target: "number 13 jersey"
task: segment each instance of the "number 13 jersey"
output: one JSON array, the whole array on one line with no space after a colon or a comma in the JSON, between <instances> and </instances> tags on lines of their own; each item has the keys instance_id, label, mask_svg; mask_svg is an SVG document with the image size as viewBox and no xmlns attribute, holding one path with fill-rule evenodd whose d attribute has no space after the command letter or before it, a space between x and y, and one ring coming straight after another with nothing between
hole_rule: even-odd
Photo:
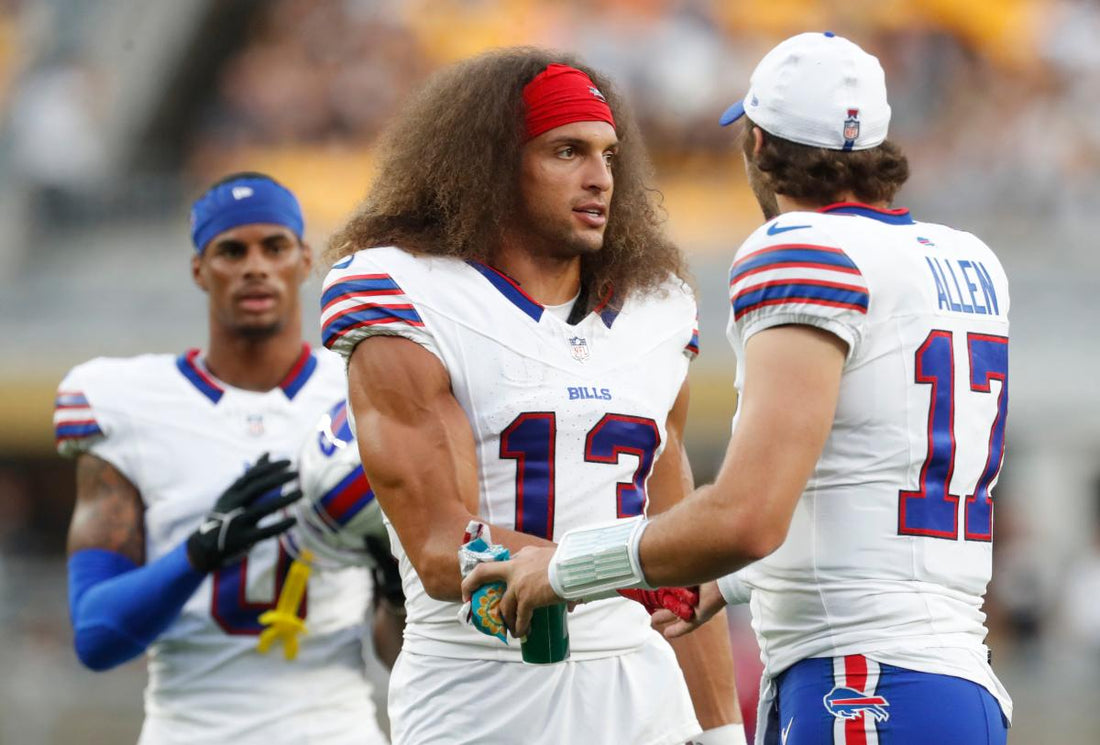
<instances>
[{"instance_id":1,"label":"number 13 jersey","mask_svg":"<svg viewBox=\"0 0 1100 745\"><path fill-rule=\"evenodd\" d=\"M744 347L753 334L783 324L811 325L833 333L848 344L833 427L795 511L785 542L776 552L738 573L752 590L751 609L767 673L774 676L803 658L863 654L881 663L968 679L987 687L1010 718L1012 702L988 665L982 599L991 575L992 491L1001 465L1008 391L1008 283L994 252L973 235L940 225L915 222L907 210L883 210L846 202L815 212L789 212L759 228L739 249L730 273L731 312L728 335L738 359L738 387L745 385Z\"/></svg>"},{"instance_id":2,"label":"number 13 jersey","mask_svg":"<svg viewBox=\"0 0 1100 745\"><path fill-rule=\"evenodd\" d=\"M397 335L411 340L435 354L449 373L453 394L468 417L477 448L479 487L479 516L490 523L554 540L571 528L644 513L646 481L666 439L666 419L684 381L697 345L694 296L679 280L671 280L652 294L628 298L620 309L606 303L572 326L528 297L511 279L487 265L450 258L416 256L394 247L366 249L338 263L326 279L322 302L322 334L325 345L348 357L359 342L373 335ZM518 644L507 646L458 622L458 604L435 601L427 595L391 527L392 544L399 559L407 601L406 651L449 657L520 660ZM579 606L568 621L573 659L610 656L635 649L653 635L645 609L629 600L617 598Z\"/></svg>"}]
</instances>

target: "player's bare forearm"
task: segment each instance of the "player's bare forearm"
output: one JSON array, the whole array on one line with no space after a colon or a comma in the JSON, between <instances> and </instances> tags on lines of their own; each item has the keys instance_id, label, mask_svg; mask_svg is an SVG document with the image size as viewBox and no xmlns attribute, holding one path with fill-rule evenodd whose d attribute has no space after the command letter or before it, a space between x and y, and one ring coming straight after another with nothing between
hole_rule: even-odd
<instances>
[{"instance_id":1,"label":"player's bare forearm","mask_svg":"<svg viewBox=\"0 0 1100 745\"><path fill-rule=\"evenodd\" d=\"M742 721L734 680L732 655L725 612L723 610L691 634L670 640L685 678L699 723L704 730Z\"/></svg>"},{"instance_id":2,"label":"player's bare forearm","mask_svg":"<svg viewBox=\"0 0 1100 745\"><path fill-rule=\"evenodd\" d=\"M793 512L826 442L835 413L846 350L844 342L828 332L805 326L782 326L762 331L748 340L745 357L746 373L739 420L717 479L650 523L640 543L640 559L648 583L657 586L696 584L722 576L770 554L784 542Z\"/></svg>"},{"instance_id":3,"label":"player's bare forearm","mask_svg":"<svg viewBox=\"0 0 1100 745\"><path fill-rule=\"evenodd\" d=\"M435 356L410 340L384 337L367 339L354 350L349 367L349 398L356 424L357 440L364 469L378 500L397 533L428 595L440 600L458 600L462 597L457 552L470 519L478 519L479 489L476 448L472 429L465 413L451 392L449 375ZM547 541L492 525L492 539L514 551L529 545L551 545Z\"/></svg>"},{"instance_id":4,"label":"player's bare forearm","mask_svg":"<svg viewBox=\"0 0 1100 745\"><path fill-rule=\"evenodd\" d=\"M144 505L137 488L111 464L95 455L81 454L76 461L76 501L68 536L67 547L69 555L84 549L95 548L116 552L128 558L136 564L143 564L145 556Z\"/></svg>"}]
</instances>

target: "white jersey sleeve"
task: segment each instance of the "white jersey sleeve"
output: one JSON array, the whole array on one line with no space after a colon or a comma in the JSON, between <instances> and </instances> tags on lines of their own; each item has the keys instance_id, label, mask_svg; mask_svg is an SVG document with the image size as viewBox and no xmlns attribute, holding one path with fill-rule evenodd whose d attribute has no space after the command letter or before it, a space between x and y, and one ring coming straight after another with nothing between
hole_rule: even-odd
<instances>
[{"instance_id":1,"label":"white jersey sleeve","mask_svg":"<svg viewBox=\"0 0 1100 745\"><path fill-rule=\"evenodd\" d=\"M738 252L730 272L729 292L732 306L730 335L739 337L742 346L755 333L778 325L791 324L811 325L835 334L847 343L849 360L855 356L865 332L867 315L871 299L867 283L858 265L836 240L818 225L791 225L780 228L775 222L753 233ZM797 228L797 240L785 233Z\"/></svg>"},{"instance_id":2,"label":"white jersey sleeve","mask_svg":"<svg viewBox=\"0 0 1100 745\"><path fill-rule=\"evenodd\" d=\"M128 436L131 426L126 406L124 386L120 385L114 368L118 360L100 358L82 364L72 369L60 383L55 400L54 419L56 449L62 456L74 458L83 453L91 453L108 461L134 482L138 466Z\"/></svg>"},{"instance_id":3,"label":"white jersey sleeve","mask_svg":"<svg viewBox=\"0 0 1100 745\"><path fill-rule=\"evenodd\" d=\"M438 357L442 357L422 314L386 269L376 259L372 248L357 253L336 263L325 278L321 304L322 339L325 346L341 355L347 360L360 342L369 337L378 335L397 336L411 340L429 350Z\"/></svg>"}]
</instances>

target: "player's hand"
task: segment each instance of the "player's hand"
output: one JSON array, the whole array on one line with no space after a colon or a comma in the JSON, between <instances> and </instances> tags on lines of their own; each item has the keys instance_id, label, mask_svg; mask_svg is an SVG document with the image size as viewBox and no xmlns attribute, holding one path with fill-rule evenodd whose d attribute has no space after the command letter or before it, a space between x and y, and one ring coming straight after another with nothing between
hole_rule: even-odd
<instances>
[{"instance_id":1,"label":"player's hand","mask_svg":"<svg viewBox=\"0 0 1100 745\"><path fill-rule=\"evenodd\" d=\"M666 609L660 609L653 613L651 619L651 625L669 639L673 639L689 633L700 627L726 606L726 602L719 589L716 582L712 581L699 586L698 601L695 607L694 617L686 619L670 610Z\"/></svg>"},{"instance_id":2,"label":"player's hand","mask_svg":"<svg viewBox=\"0 0 1100 745\"><path fill-rule=\"evenodd\" d=\"M652 590L634 589L619 589L618 594L640 603L644 606L651 616L662 609L670 612L684 621L691 621L695 615L695 609L699 602L699 587L663 587Z\"/></svg>"},{"instance_id":3,"label":"player's hand","mask_svg":"<svg viewBox=\"0 0 1100 745\"><path fill-rule=\"evenodd\" d=\"M249 551L257 542L277 535L289 529L295 522L294 518L287 518L263 528L256 526L263 518L282 509L301 497L301 491L297 490L273 499L260 500L260 498L296 478L296 472L290 469L290 460L271 462L265 453L261 458L228 488L219 498L200 526L187 540L187 552L191 565L200 572L209 572L226 565Z\"/></svg>"},{"instance_id":4,"label":"player's hand","mask_svg":"<svg viewBox=\"0 0 1100 745\"><path fill-rule=\"evenodd\" d=\"M496 581L505 582L506 588L498 606L506 626L514 637L524 637L528 632L533 611L537 608L564 602L555 593L549 581L548 568L555 551L553 547L546 548L527 546L518 551L511 560L479 563L462 582L463 601L467 601L478 587Z\"/></svg>"}]
</instances>

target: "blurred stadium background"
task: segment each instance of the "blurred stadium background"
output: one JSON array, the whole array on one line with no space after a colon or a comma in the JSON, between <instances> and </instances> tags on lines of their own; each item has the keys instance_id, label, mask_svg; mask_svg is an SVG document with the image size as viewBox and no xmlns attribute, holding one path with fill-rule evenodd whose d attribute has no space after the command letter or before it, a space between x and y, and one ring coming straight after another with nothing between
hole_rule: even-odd
<instances>
[{"instance_id":1,"label":"blurred stadium background","mask_svg":"<svg viewBox=\"0 0 1100 745\"><path fill-rule=\"evenodd\" d=\"M895 115L891 134L909 153L915 174L899 200L921 218L976 231L999 252L1013 285L1012 398L1006 464L998 491L995 577L988 601L994 664L1017 701L1012 743L1100 742L1100 347L1096 328L1100 314L1100 5L1093 0L767 0L570 0L160 0L0 0L0 744L133 743L139 726L144 672L140 661L103 677L83 671L69 649L63 550L72 499L72 466L53 455L50 417L54 388L68 367L93 356L180 351L205 339L204 300L188 279L187 206L203 185L234 169L268 171L301 195L310 238L317 247L360 199L372 175L372 141L412 87L441 65L496 45L535 44L573 51L617 80L637 110L655 162L673 233L689 253L701 300L702 354L691 373L694 397L688 442L699 479L710 477L725 443L732 407L732 359L724 339L727 265L737 244L760 221L729 134L715 125L719 112L743 93L751 67L775 42L797 31L833 29L877 53L886 68ZM733 619L743 693L753 694L756 650L742 614ZM317 277L311 282L307 329L315 342Z\"/></svg>"}]
</instances>

